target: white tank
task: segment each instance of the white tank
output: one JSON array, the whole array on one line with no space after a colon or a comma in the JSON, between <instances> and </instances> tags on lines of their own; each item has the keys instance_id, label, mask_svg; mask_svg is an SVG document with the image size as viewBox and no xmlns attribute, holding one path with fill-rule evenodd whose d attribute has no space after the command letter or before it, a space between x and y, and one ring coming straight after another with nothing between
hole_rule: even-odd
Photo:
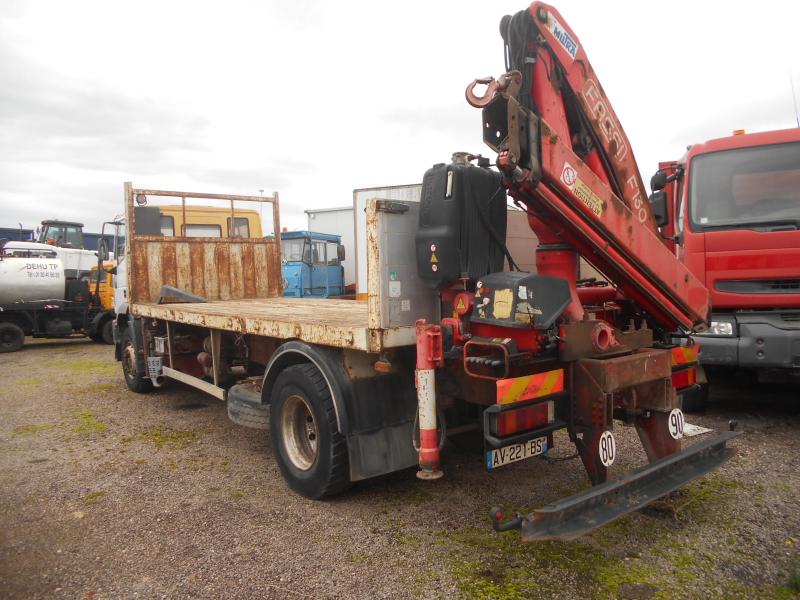
<instances>
[{"instance_id":1,"label":"white tank","mask_svg":"<svg viewBox=\"0 0 800 600\"><path fill-rule=\"evenodd\" d=\"M32 258L6 255L0 257L0 305L8 305L20 302L47 300L65 300L65 280L64 269L60 260L56 258Z\"/></svg>"}]
</instances>

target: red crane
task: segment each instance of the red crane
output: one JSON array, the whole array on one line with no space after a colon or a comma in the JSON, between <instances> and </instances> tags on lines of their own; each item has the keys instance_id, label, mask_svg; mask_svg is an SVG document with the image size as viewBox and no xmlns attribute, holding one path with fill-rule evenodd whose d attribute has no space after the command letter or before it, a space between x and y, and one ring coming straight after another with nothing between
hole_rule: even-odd
<instances>
[{"instance_id":1,"label":"red crane","mask_svg":"<svg viewBox=\"0 0 800 600\"><path fill-rule=\"evenodd\" d=\"M496 153L500 184L526 214L539 242L536 252L537 275L486 271L478 278L469 275L492 249L470 240L470 216L458 234L450 232L448 200L463 195L466 215L473 195L483 193L487 207L497 196L485 158L476 168L468 163L474 157L455 156L453 165L433 167L424 180L417 253L420 275L440 291L442 314L451 314L438 325L419 324L417 353L419 413L421 428L420 477L438 477L434 369L457 382L475 398L493 381L497 402L483 413L487 466L506 464L507 453L529 455L553 445L553 432L565 427L595 487L573 497L502 524L500 511L493 511L496 529L521 528L524 540L575 536L638 508L718 466L733 453L724 443L736 433L727 432L682 451L681 444L683 421L680 392L694 386L697 349L689 336L706 328L709 311L708 291L675 256L659 234L630 143L575 33L554 8L536 1L528 9L502 20L507 72L503 76L473 81L466 90L467 102L483 110L483 139ZM650 463L614 481L607 481L609 468L618 452L612 431L615 420L635 426ZM576 280L579 256L584 258L609 279L609 286L580 286ZM487 211L479 207L473 220L488 221ZM689 342L682 345L672 343L674 332ZM487 86L483 96L475 93L479 85Z\"/></svg>"}]
</instances>

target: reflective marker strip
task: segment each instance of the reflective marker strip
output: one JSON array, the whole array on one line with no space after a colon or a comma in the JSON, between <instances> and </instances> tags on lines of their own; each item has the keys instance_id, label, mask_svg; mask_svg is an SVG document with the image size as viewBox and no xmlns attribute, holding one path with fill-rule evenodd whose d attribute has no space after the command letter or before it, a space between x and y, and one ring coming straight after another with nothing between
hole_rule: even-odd
<instances>
[{"instance_id":1,"label":"reflective marker strip","mask_svg":"<svg viewBox=\"0 0 800 600\"><path fill-rule=\"evenodd\" d=\"M553 422L554 418L554 401L545 401L545 402L503 412L497 415L497 434L502 437L522 431L526 431L541 427Z\"/></svg>"},{"instance_id":2,"label":"reflective marker strip","mask_svg":"<svg viewBox=\"0 0 800 600\"><path fill-rule=\"evenodd\" d=\"M688 387L695 384L697 379L696 376L696 370L693 368L689 368L673 372L672 375L672 384L675 389L680 389Z\"/></svg>"},{"instance_id":3,"label":"reflective marker strip","mask_svg":"<svg viewBox=\"0 0 800 600\"><path fill-rule=\"evenodd\" d=\"M497 381L497 404L508 404L537 398L564 391L564 369L555 370L516 378L502 379Z\"/></svg>"},{"instance_id":4,"label":"reflective marker strip","mask_svg":"<svg viewBox=\"0 0 800 600\"><path fill-rule=\"evenodd\" d=\"M699 345L695 345L691 346L679 347L672 348L671 353L672 363L672 367L685 365L697 362L698 358Z\"/></svg>"}]
</instances>

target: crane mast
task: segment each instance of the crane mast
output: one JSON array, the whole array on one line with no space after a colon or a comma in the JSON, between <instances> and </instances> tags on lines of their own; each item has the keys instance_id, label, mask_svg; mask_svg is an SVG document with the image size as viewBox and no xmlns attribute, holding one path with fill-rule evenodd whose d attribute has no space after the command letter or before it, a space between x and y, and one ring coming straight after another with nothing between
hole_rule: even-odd
<instances>
[{"instance_id":1,"label":"crane mast","mask_svg":"<svg viewBox=\"0 0 800 600\"><path fill-rule=\"evenodd\" d=\"M529 213L530 223L543 246L537 253L537 271L574 280L576 252L608 277L624 296L636 302L657 324L668 330L704 330L709 312L708 291L663 243L647 199L630 143L586 55L585 48L560 14L552 7L536 1L529 8L501 21L508 71L498 79L475 80L467 89L467 101L483 109L484 141L498 153L497 164L509 193ZM572 286L572 301L566 316L574 320L583 319L581 292ZM477 84L487 84L487 93L480 97L475 94Z\"/></svg>"}]
</instances>

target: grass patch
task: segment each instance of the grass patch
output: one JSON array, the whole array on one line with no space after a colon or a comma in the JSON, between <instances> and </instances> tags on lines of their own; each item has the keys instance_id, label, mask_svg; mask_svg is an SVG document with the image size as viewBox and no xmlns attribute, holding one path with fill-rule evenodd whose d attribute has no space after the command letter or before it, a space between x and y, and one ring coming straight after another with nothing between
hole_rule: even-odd
<instances>
[{"instance_id":1,"label":"grass patch","mask_svg":"<svg viewBox=\"0 0 800 600\"><path fill-rule=\"evenodd\" d=\"M552 541L524 543L517 532L496 534L488 530L469 529L443 533L440 537L448 545L461 547L444 555L463 558L450 562L450 571L460 592L469 598L510 600L564 594L563 580L575 580L579 590L589 586L589 597L602 598L638 597L660 599L673 598L684 593L700 580L708 566L708 558L688 551L678 543L662 545L669 540L667 526L659 523L663 520L634 515L598 530L590 537L571 542ZM642 555L624 556L613 552L624 539L632 536L642 539Z\"/></svg>"},{"instance_id":2,"label":"grass patch","mask_svg":"<svg viewBox=\"0 0 800 600\"><path fill-rule=\"evenodd\" d=\"M115 361L100 361L82 358L80 359L61 359L48 362L45 366L51 369L59 369L77 373L91 373L101 375L117 375L119 372L119 367Z\"/></svg>"},{"instance_id":3,"label":"grass patch","mask_svg":"<svg viewBox=\"0 0 800 600\"><path fill-rule=\"evenodd\" d=\"M412 506L420 506L430 502L433 500L433 496L428 492L420 488L411 487L401 491L392 491L390 503L393 505Z\"/></svg>"},{"instance_id":4,"label":"grass patch","mask_svg":"<svg viewBox=\"0 0 800 600\"><path fill-rule=\"evenodd\" d=\"M76 393L80 394L105 392L110 391L115 389L119 386L114 383L98 383L82 387L76 390Z\"/></svg>"},{"instance_id":5,"label":"grass patch","mask_svg":"<svg viewBox=\"0 0 800 600\"><path fill-rule=\"evenodd\" d=\"M524 543L517 532L497 534L489 529L468 528L440 533L440 543L461 546L458 550L445 554L452 557L460 556L469 558L454 561L449 568L459 590L465 597L483 599L511 600L563 594L559 572L591 575L605 560L601 550L593 546L581 543L568 543L548 541L532 544Z\"/></svg>"},{"instance_id":6,"label":"grass patch","mask_svg":"<svg viewBox=\"0 0 800 600\"><path fill-rule=\"evenodd\" d=\"M91 411L84 408L76 411L76 417L79 423L74 427L72 428L72 432L83 435L95 433L103 433L107 431L106 425L99 421Z\"/></svg>"},{"instance_id":7,"label":"grass patch","mask_svg":"<svg viewBox=\"0 0 800 600\"><path fill-rule=\"evenodd\" d=\"M496 572L474 561L465 561L456 565L453 571L458 588L467 598L474 598L478 600L525 600L536 596L535 589L531 589L529 582L506 581L506 571Z\"/></svg>"},{"instance_id":8,"label":"grass patch","mask_svg":"<svg viewBox=\"0 0 800 600\"><path fill-rule=\"evenodd\" d=\"M418 544L419 540L412 534L408 533L405 533L401 531L396 531L398 532L393 532L392 537L395 543L399 545L411 545Z\"/></svg>"},{"instance_id":9,"label":"grass patch","mask_svg":"<svg viewBox=\"0 0 800 600\"><path fill-rule=\"evenodd\" d=\"M26 378L21 378L14 380L13 385L26 386L36 386L41 384L41 380L36 377L24 377Z\"/></svg>"},{"instance_id":10,"label":"grass patch","mask_svg":"<svg viewBox=\"0 0 800 600\"><path fill-rule=\"evenodd\" d=\"M13 434L18 435L34 435L43 431L50 430L58 426L55 424L37 424L31 425L17 426L13 428Z\"/></svg>"},{"instance_id":11,"label":"grass patch","mask_svg":"<svg viewBox=\"0 0 800 600\"><path fill-rule=\"evenodd\" d=\"M785 587L794 592L800 593L800 562L796 562L791 565L787 582Z\"/></svg>"},{"instance_id":12,"label":"grass patch","mask_svg":"<svg viewBox=\"0 0 800 600\"><path fill-rule=\"evenodd\" d=\"M151 429L143 431L133 436L127 436L122 438L122 443L130 443L137 440L152 443L156 448L161 449L165 447L172 448L184 448L193 442L197 439L197 435L194 431L173 429L162 425Z\"/></svg>"},{"instance_id":13,"label":"grass patch","mask_svg":"<svg viewBox=\"0 0 800 600\"><path fill-rule=\"evenodd\" d=\"M92 492L86 495L83 499L84 503L88 506L94 506L107 494L103 491L95 491L97 492Z\"/></svg>"},{"instance_id":14,"label":"grass patch","mask_svg":"<svg viewBox=\"0 0 800 600\"><path fill-rule=\"evenodd\" d=\"M243 491L237 489L230 492L231 499L232 498L237 500L243 498L245 495Z\"/></svg>"}]
</instances>

